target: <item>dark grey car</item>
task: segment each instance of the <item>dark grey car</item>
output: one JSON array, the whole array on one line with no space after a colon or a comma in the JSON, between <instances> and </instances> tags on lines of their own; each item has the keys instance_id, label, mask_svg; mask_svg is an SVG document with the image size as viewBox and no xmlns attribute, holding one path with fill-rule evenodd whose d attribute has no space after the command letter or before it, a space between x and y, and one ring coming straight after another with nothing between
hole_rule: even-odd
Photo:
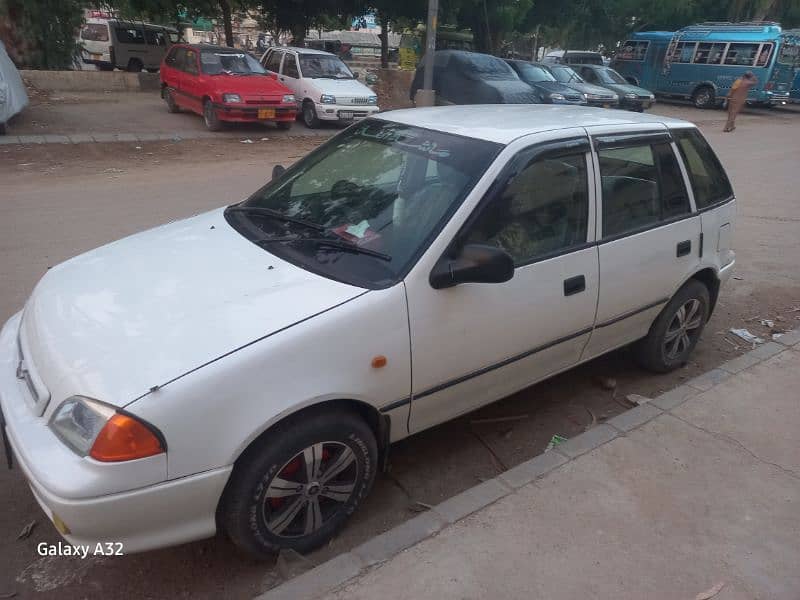
<instances>
[{"instance_id":1,"label":"dark grey car","mask_svg":"<svg viewBox=\"0 0 800 600\"><path fill-rule=\"evenodd\" d=\"M435 52L433 86L436 92L436 105L459 104L516 104L539 103L538 96L526 83L522 81L505 61L491 55L455 50L441 50ZM424 60L417 69L410 90L410 96L413 101L417 91L423 87Z\"/></svg>"},{"instance_id":2,"label":"dark grey car","mask_svg":"<svg viewBox=\"0 0 800 600\"><path fill-rule=\"evenodd\" d=\"M543 66L537 65L526 61L508 59L506 61L520 78L526 83L537 93L540 102L547 104L566 104L583 105L587 104L587 100L583 93L561 83Z\"/></svg>"},{"instance_id":3,"label":"dark grey car","mask_svg":"<svg viewBox=\"0 0 800 600\"><path fill-rule=\"evenodd\" d=\"M578 74L571 66L555 64L548 65L538 64L547 69L557 81L585 95L587 100L588 105L592 106L608 108L617 108L620 103L618 94L606 88L588 83L578 75Z\"/></svg>"}]
</instances>

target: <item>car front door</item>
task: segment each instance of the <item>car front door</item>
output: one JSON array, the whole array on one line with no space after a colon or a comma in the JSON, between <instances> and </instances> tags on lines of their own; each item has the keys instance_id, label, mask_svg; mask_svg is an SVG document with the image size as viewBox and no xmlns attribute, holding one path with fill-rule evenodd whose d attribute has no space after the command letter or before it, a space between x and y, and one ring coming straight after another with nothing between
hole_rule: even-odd
<instances>
[{"instance_id":1,"label":"car front door","mask_svg":"<svg viewBox=\"0 0 800 600\"><path fill-rule=\"evenodd\" d=\"M286 51L281 67L281 73L278 78L280 82L291 90L295 95L297 99L301 101L305 95L301 89L301 83L299 71L297 63L297 55ZM320 98L314 98L316 102Z\"/></svg>"},{"instance_id":2,"label":"car front door","mask_svg":"<svg viewBox=\"0 0 800 600\"><path fill-rule=\"evenodd\" d=\"M511 158L480 200L470 198L454 218L441 236L446 247L444 259L465 244L486 244L502 248L512 256L515 266L513 278L504 283L469 283L436 290L429 283L430 267L444 254L435 244L406 280L412 347L413 381L409 427L411 434L498 399L577 363L593 327L598 291L598 256L594 243L594 185L588 141L584 130L575 129L518 141L502 154ZM452 223L464 213L461 225Z\"/></svg>"},{"instance_id":3,"label":"car front door","mask_svg":"<svg viewBox=\"0 0 800 600\"><path fill-rule=\"evenodd\" d=\"M180 90L187 108L199 114L203 113L202 100L204 91L200 81L198 53L194 48L187 48L184 61L184 68L180 77L181 85Z\"/></svg>"},{"instance_id":4,"label":"car front door","mask_svg":"<svg viewBox=\"0 0 800 600\"><path fill-rule=\"evenodd\" d=\"M660 311L684 282L697 270L702 249L700 216L694 211L685 182L685 175L677 159L675 146L667 129L659 125L643 131L641 126L630 126L633 130L625 132L618 128L589 128L596 152L594 158L602 197L598 220L598 242L600 265L600 290L595 328L583 358L590 358L644 337Z\"/></svg>"}]
</instances>

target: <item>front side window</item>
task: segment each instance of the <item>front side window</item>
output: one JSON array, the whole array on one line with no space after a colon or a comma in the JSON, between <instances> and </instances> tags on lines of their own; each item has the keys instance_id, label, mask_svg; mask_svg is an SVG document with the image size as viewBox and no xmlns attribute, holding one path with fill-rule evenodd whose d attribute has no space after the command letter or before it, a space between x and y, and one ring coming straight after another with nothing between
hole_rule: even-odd
<instances>
[{"instance_id":1,"label":"front side window","mask_svg":"<svg viewBox=\"0 0 800 600\"><path fill-rule=\"evenodd\" d=\"M589 205L586 155L582 154L535 159L508 182L505 188L482 212L466 237L469 243L489 244L503 249L511 255L516 265L520 266L548 256L563 252L586 243Z\"/></svg>"},{"instance_id":2,"label":"front side window","mask_svg":"<svg viewBox=\"0 0 800 600\"><path fill-rule=\"evenodd\" d=\"M585 80L590 83L599 83L599 79L597 74L593 69L587 68L583 68L581 72L582 75Z\"/></svg>"},{"instance_id":3,"label":"front side window","mask_svg":"<svg viewBox=\"0 0 800 600\"><path fill-rule=\"evenodd\" d=\"M628 40L624 43L617 57L619 60L643 61L645 58L649 44L649 41Z\"/></svg>"},{"instance_id":4,"label":"front side window","mask_svg":"<svg viewBox=\"0 0 800 600\"><path fill-rule=\"evenodd\" d=\"M784 40L780 47L780 51L778 57L778 62L783 65L787 65L791 66L800 65L800 44L794 43Z\"/></svg>"},{"instance_id":5,"label":"front side window","mask_svg":"<svg viewBox=\"0 0 800 600\"><path fill-rule=\"evenodd\" d=\"M230 207L226 213L230 223L247 238L260 241L265 249L315 272L364 287L386 287L403 275L474 186L501 148L499 144L416 128L408 125L369 119L349 128L294 165L281 177L270 183L239 207Z\"/></svg>"},{"instance_id":6,"label":"front side window","mask_svg":"<svg viewBox=\"0 0 800 600\"><path fill-rule=\"evenodd\" d=\"M551 82L556 80L551 73L541 67L536 66L529 63L516 63L520 78L525 81L537 83L540 82Z\"/></svg>"},{"instance_id":7,"label":"front side window","mask_svg":"<svg viewBox=\"0 0 800 600\"><path fill-rule=\"evenodd\" d=\"M203 51L200 55L201 68L203 73L211 75L264 75L266 72L256 59L248 54L242 53Z\"/></svg>"},{"instance_id":8,"label":"front side window","mask_svg":"<svg viewBox=\"0 0 800 600\"><path fill-rule=\"evenodd\" d=\"M167 46L167 38L165 32L161 31L153 30L146 30L146 36L147 44L159 46Z\"/></svg>"},{"instance_id":9,"label":"front side window","mask_svg":"<svg viewBox=\"0 0 800 600\"><path fill-rule=\"evenodd\" d=\"M747 66L752 66L757 56L759 50L760 44L756 43L751 44L745 43L731 43L729 47L724 60L724 64L728 65Z\"/></svg>"},{"instance_id":10,"label":"front side window","mask_svg":"<svg viewBox=\"0 0 800 600\"><path fill-rule=\"evenodd\" d=\"M319 54L302 54L299 56L300 64L300 70L303 77L308 78L353 79L353 74L343 61L339 57Z\"/></svg>"},{"instance_id":11,"label":"front side window","mask_svg":"<svg viewBox=\"0 0 800 600\"><path fill-rule=\"evenodd\" d=\"M127 44L144 44L144 36L142 30L133 28L116 28L116 35L117 39L120 43Z\"/></svg>"},{"instance_id":12,"label":"front side window","mask_svg":"<svg viewBox=\"0 0 800 600\"><path fill-rule=\"evenodd\" d=\"M698 209L702 209L727 200L733 197L733 192L727 176L718 159L709 145L697 130L686 130L676 134L677 144L688 172Z\"/></svg>"},{"instance_id":13,"label":"front side window","mask_svg":"<svg viewBox=\"0 0 800 600\"><path fill-rule=\"evenodd\" d=\"M671 147L667 142L652 145L647 144L617 148L602 149L598 153L602 186L602 215L603 237L606 238L656 225L661 221L676 217L690 212L689 200L685 189L682 175Z\"/></svg>"}]
</instances>

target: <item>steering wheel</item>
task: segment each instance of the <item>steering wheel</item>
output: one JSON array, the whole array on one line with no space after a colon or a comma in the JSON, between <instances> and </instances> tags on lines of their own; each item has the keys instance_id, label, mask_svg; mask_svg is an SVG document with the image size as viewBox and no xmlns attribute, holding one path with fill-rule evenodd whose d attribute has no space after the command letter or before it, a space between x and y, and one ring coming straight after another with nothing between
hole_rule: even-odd
<instances>
[{"instance_id":1,"label":"steering wheel","mask_svg":"<svg viewBox=\"0 0 800 600\"><path fill-rule=\"evenodd\" d=\"M340 198L351 197L359 193L361 187L351 181L342 179L334 183L330 192L331 199L335 200Z\"/></svg>"}]
</instances>

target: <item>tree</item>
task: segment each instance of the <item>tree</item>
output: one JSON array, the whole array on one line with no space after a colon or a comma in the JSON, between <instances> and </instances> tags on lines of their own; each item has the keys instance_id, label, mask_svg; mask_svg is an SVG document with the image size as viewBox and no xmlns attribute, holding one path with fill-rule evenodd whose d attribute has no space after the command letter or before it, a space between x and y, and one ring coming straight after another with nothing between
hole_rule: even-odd
<instances>
[{"instance_id":1,"label":"tree","mask_svg":"<svg viewBox=\"0 0 800 600\"><path fill-rule=\"evenodd\" d=\"M427 12L427 0L408 0L401 2L394 0L370 0L367 7L375 12L382 31L380 35L381 45L381 67L388 68L388 49L389 31L395 22L404 20L421 21L425 19Z\"/></svg>"},{"instance_id":2,"label":"tree","mask_svg":"<svg viewBox=\"0 0 800 600\"><path fill-rule=\"evenodd\" d=\"M83 3L78 0L0 0L0 20L5 21L5 26L0 22L0 33L11 54L19 64L39 69L67 69L74 63L78 50L75 34L83 20Z\"/></svg>"}]
</instances>

